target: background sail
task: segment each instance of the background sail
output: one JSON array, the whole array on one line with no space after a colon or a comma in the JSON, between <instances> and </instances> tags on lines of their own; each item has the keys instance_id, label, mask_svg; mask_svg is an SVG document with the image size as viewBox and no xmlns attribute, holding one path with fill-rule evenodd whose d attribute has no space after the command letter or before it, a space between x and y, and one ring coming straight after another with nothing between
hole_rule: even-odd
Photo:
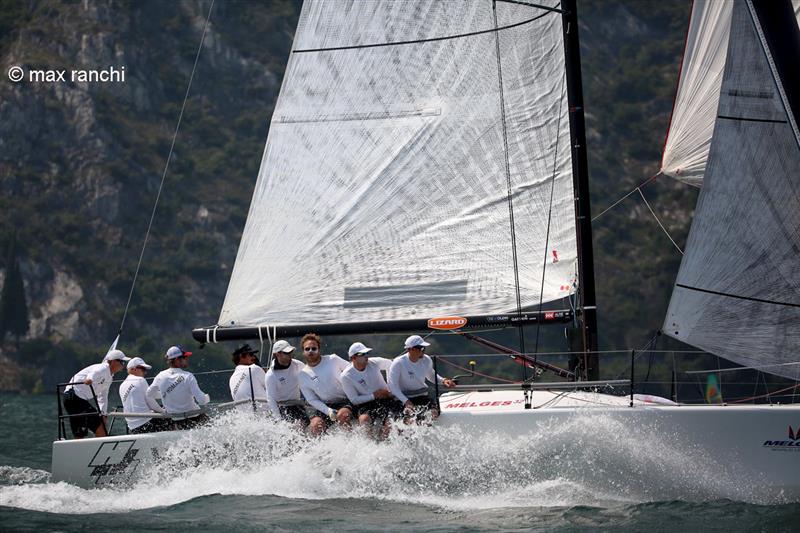
<instances>
[{"instance_id":1,"label":"background sail","mask_svg":"<svg viewBox=\"0 0 800 533\"><path fill-rule=\"evenodd\" d=\"M511 3L497 3L497 23L497 33L491 0L474 2L419 0L399 2L305 2L283 84L278 100L242 240L218 324L223 325L264 325L386 320L455 314L464 315L510 312L518 308L511 229L514 233L522 307L538 305L545 268L543 302L552 301L570 294L575 276L576 244L561 18L559 13ZM504 115L501 111L499 67L502 71ZM509 179L513 209L513 225L509 207ZM545 246L551 205L549 244Z\"/></svg>"},{"instance_id":2,"label":"background sail","mask_svg":"<svg viewBox=\"0 0 800 533\"><path fill-rule=\"evenodd\" d=\"M694 0L672 119L664 149L660 172L694 186L701 187L705 173L711 139L717 114L722 75L726 60L733 2L712 0ZM792 0L796 19L800 22L800 0Z\"/></svg>"},{"instance_id":3,"label":"background sail","mask_svg":"<svg viewBox=\"0 0 800 533\"><path fill-rule=\"evenodd\" d=\"M731 35L708 164L693 223L663 329L668 335L741 364L755 366L776 374L794 378L800 377L800 365L790 363L800 360L800 268L800 139L797 134L796 114L784 98L790 89L776 83L776 69L772 69L746 3L735 2L732 10ZM791 49L786 64L797 65L800 50Z\"/></svg>"}]
</instances>

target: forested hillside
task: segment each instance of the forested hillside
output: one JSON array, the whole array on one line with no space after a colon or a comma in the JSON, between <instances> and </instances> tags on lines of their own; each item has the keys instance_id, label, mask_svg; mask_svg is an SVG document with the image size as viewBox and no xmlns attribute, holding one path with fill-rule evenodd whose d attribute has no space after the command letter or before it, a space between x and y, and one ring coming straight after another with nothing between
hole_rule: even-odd
<instances>
[{"instance_id":1,"label":"forested hillside","mask_svg":"<svg viewBox=\"0 0 800 533\"><path fill-rule=\"evenodd\" d=\"M118 330L209 7L210 1L103 1L0 0L0 157L0 249L7 250L16 231L16 250L29 313L29 327L18 343L7 333L0 356L21 363L8 372L0 389L41 389L68 377L75 367L102 354ZM216 322L240 238L301 2L278 0L267 2L216 0L124 329L122 348L155 359L169 343L190 342L190 328ZM690 7L690 1L588 1L579 2L593 213L598 214L656 171L670 113ZM601 346L608 349L642 346L661 323L680 257L637 194L595 220L594 231ZM649 203L680 245L686 237L696 192L684 185L658 180L643 189ZM14 65L30 69L92 69L125 66L124 83L12 83L5 74ZM197 364L210 367L223 365L223 348L208 348ZM13 259L1 254L1 285ZM547 336L549 349L564 350L556 333ZM339 349L350 340L334 343Z\"/></svg>"}]
</instances>

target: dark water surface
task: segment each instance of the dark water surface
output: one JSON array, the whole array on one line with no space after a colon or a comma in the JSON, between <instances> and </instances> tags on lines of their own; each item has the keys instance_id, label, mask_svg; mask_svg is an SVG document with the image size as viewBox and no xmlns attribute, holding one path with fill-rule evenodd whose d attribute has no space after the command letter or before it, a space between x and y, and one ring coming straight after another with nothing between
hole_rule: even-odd
<instances>
[{"instance_id":1,"label":"dark water surface","mask_svg":"<svg viewBox=\"0 0 800 533\"><path fill-rule=\"evenodd\" d=\"M625 457L618 429L598 420L594 440L602 454L554 452L532 437L524 441L465 435L428 428L418 435L406 434L379 445L360 436L337 434L314 440L293 434L290 429L234 414L195 438L211 450L208 462L185 462L180 445L168 455L168 462L147 473L134 487L87 490L49 480L51 442L56 435L55 404L51 397L0 395L0 530L29 531L127 530L278 531L465 531L502 530L580 531L589 529L639 531L799 531L800 503L760 502L756 496L716 479L717 462L704 469L691 464L691 458L673 456L658 443L636 442L639 452ZM603 457L616 454L617 464Z\"/></svg>"}]
</instances>

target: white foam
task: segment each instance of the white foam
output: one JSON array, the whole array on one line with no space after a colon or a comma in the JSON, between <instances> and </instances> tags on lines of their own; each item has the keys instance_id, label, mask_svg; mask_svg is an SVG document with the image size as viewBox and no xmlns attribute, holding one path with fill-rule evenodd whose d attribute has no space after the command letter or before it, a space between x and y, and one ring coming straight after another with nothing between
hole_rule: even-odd
<instances>
[{"instance_id":1,"label":"white foam","mask_svg":"<svg viewBox=\"0 0 800 533\"><path fill-rule=\"evenodd\" d=\"M678 499L696 501L726 498L748 501L749 494L739 481L725 478L725 469L714 459L680 444L673 436L654 433L643 427L634 435L623 423L599 416L582 416L517 439L495 434L470 435L457 428L413 427L392 434L386 442L376 443L360 432L333 432L319 439L300 434L288 425L253 419L250 414L232 413L216 421L213 427L196 430L161 454L161 459L131 487L85 490L63 483L30 483L0 488L0 505L59 513L119 512L173 505L205 495L274 495L290 498L319 499L353 497L417 503L455 510L470 510L509 507L559 507L581 505L604 506Z\"/></svg>"}]
</instances>

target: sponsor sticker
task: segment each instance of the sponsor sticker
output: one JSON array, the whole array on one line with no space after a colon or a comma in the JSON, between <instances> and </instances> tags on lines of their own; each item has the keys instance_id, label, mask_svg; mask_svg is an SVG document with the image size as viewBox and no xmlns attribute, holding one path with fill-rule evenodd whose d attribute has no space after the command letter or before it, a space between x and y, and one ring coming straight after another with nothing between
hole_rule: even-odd
<instances>
[{"instance_id":1,"label":"sponsor sticker","mask_svg":"<svg viewBox=\"0 0 800 533\"><path fill-rule=\"evenodd\" d=\"M432 318L428 320L428 328L439 330L452 330L459 329L467 324L467 319L462 317L452 316L450 317L442 317Z\"/></svg>"}]
</instances>

